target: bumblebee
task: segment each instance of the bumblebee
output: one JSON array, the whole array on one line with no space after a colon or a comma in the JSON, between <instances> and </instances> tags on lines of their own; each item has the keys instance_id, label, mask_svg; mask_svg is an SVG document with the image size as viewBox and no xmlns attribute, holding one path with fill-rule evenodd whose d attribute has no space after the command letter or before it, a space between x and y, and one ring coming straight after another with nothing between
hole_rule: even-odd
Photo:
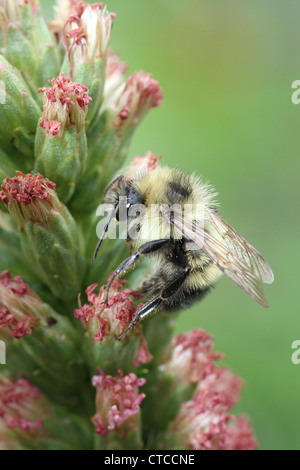
<instances>
[{"instance_id":1,"label":"bumblebee","mask_svg":"<svg viewBox=\"0 0 300 470\"><path fill-rule=\"evenodd\" d=\"M119 175L107 188L104 195L104 203L111 205L111 210L94 254L95 259L113 217L120 223L125 218L128 223L126 237L134 252L112 273L107 286L107 298L109 289L114 279L124 274L129 268L133 268L143 257L153 256L154 266L152 273L142 284L140 288L146 302L138 311L128 327L118 339L123 339L137 322L158 310L171 311L185 308L204 297L223 274L233 281L254 299L264 307L269 307L262 288L262 283L272 283L274 278L271 268L261 254L226 222L221 218L212 188L199 178L179 170L166 167L159 167L154 170L130 176Z\"/></svg>"}]
</instances>

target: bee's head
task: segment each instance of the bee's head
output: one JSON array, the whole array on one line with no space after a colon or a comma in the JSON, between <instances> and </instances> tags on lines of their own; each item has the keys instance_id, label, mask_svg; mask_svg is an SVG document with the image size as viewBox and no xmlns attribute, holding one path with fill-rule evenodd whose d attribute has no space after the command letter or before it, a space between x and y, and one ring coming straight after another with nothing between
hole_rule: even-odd
<instances>
[{"instance_id":1,"label":"bee's head","mask_svg":"<svg viewBox=\"0 0 300 470\"><path fill-rule=\"evenodd\" d=\"M117 221L121 220L121 217L127 214L130 207L136 204L142 204L143 198L135 188L133 179L124 178L123 174L114 180L107 188L104 195L104 203L112 204L115 208L115 217Z\"/></svg>"},{"instance_id":2,"label":"bee's head","mask_svg":"<svg viewBox=\"0 0 300 470\"><path fill-rule=\"evenodd\" d=\"M128 217L128 212L130 208L134 205L138 204L142 204L143 199L139 192L135 189L134 182L132 179L125 178L122 174L112 181L105 191L103 203L107 204L111 204L112 208L102 234L99 240L94 254L94 258L96 258L99 249L113 217L118 221L123 220Z\"/></svg>"}]
</instances>

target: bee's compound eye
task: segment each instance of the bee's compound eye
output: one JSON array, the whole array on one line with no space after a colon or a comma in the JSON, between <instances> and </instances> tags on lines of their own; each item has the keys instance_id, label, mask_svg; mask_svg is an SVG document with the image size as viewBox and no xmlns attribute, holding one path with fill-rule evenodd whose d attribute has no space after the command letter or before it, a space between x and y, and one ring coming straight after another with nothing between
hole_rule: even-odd
<instances>
[{"instance_id":1,"label":"bee's compound eye","mask_svg":"<svg viewBox=\"0 0 300 470\"><path fill-rule=\"evenodd\" d=\"M128 209L130 205L128 198L123 196L123 197L119 199L119 204L118 204L116 213L115 217L117 221L123 221L127 220L128 214Z\"/></svg>"},{"instance_id":2,"label":"bee's compound eye","mask_svg":"<svg viewBox=\"0 0 300 470\"><path fill-rule=\"evenodd\" d=\"M130 188L127 199L127 208L128 208L133 205L138 204L142 204L142 198L140 194L133 188Z\"/></svg>"},{"instance_id":3,"label":"bee's compound eye","mask_svg":"<svg viewBox=\"0 0 300 470\"><path fill-rule=\"evenodd\" d=\"M121 221L123 221L127 219L128 213L127 205L123 203L119 205L117 210L116 213L115 217L118 222Z\"/></svg>"},{"instance_id":4,"label":"bee's compound eye","mask_svg":"<svg viewBox=\"0 0 300 470\"><path fill-rule=\"evenodd\" d=\"M123 221L128 218L128 213L129 209L136 205L140 205L142 202L142 198L138 192L134 189L130 188L128 192L128 193L127 197L121 197L119 203L118 208L116 212L116 220L119 221Z\"/></svg>"}]
</instances>

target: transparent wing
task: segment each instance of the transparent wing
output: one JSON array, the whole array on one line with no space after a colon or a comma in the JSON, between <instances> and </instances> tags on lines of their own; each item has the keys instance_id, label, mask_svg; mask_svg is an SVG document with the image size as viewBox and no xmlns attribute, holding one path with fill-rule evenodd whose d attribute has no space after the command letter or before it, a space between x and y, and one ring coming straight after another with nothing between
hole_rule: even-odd
<instances>
[{"instance_id":1,"label":"transparent wing","mask_svg":"<svg viewBox=\"0 0 300 470\"><path fill-rule=\"evenodd\" d=\"M217 214L211 211L209 213L211 223L212 223L219 234L221 235L230 251L249 268L249 270L265 283L272 283L274 279L273 273L269 265L259 251L257 250L248 242L225 221Z\"/></svg>"},{"instance_id":2,"label":"transparent wing","mask_svg":"<svg viewBox=\"0 0 300 470\"><path fill-rule=\"evenodd\" d=\"M182 215L176 212L172 212L172 216L165 214L168 218L171 224L184 235L185 238L196 243L199 247L226 276L251 296L255 300L263 306L268 308L268 304L261 285L261 280L249 268L244 262L235 256L228 247L200 227L195 227L192 223L187 220L182 218Z\"/></svg>"}]
</instances>

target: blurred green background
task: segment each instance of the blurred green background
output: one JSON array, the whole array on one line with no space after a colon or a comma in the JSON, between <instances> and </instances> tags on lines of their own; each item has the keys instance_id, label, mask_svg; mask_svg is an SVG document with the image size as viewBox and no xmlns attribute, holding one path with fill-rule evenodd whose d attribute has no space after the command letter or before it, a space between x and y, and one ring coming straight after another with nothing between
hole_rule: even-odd
<instances>
[{"instance_id":1,"label":"blurred green background","mask_svg":"<svg viewBox=\"0 0 300 470\"><path fill-rule=\"evenodd\" d=\"M202 174L212 182L219 194L223 217L262 252L274 270L275 283L265 289L270 308L264 309L226 278L222 279L214 291L202 302L181 314L177 331L203 327L214 336L217 351L227 354L227 365L245 379L245 390L237 410L249 414L262 449L300 449L300 367L291 363L292 341L300 339L299 276L299 141L300 107L291 103L291 83L300 77L300 5L298 0L263 2L259 0L190 0L184 3L178 0L110 0L108 10L117 12L112 35L112 46L130 66L130 72L141 70L152 73L164 90L163 106L152 111L136 133L129 156L142 155L149 150L162 155L164 164ZM52 2L44 1L44 6L49 11Z\"/></svg>"}]
</instances>

